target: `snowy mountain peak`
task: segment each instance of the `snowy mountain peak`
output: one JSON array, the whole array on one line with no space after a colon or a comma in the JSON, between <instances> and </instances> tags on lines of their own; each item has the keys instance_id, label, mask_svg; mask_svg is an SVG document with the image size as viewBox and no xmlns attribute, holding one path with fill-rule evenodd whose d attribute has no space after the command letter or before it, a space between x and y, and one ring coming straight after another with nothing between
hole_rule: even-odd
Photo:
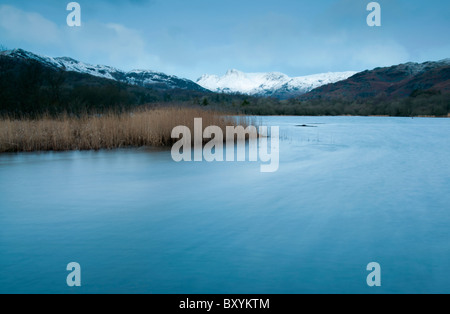
<instances>
[{"instance_id":1,"label":"snowy mountain peak","mask_svg":"<svg viewBox=\"0 0 450 314\"><path fill-rule=\"evenodd\" d=\"M303 94L308 92L317 87L347 79L358 72L333 72L292 78L282 73L277 72L259 73L246 73L233 69L227 71L224 76L210 75L205 74L197 80L197 84L205 88L214 92L234 93L263 96L269 96L285 98Z\"/></svg>"},{"instance_id":2,"label":"snowy mountain peak","mask_svg":"<svg viewBox=\"0 0 450 314\"><path fill-rule=\"evenodd\" d=\"M93 65L81 62L72 58L66 57L56 57L56 58L38 55L21 49L5 51L0 52L0 55L18 59L33 60L38 62L46 66L61 70L75 72L113 80L129 84L147 87L156 87L162 89L175 89L175 88L191 90L204 90L201 86L187 79L184 79L158 72L147 70L135 70L127 72L109 66L99 65Z\"/></svg>"},{"instance_id":3,"label":"snowy mountain peak","mask_svg":"<svg viewBox=\"0 0 450 314\"><path fill-rule=\"evenodd\" d=\"M56 57L56 58L35 54L31 52L26 51L22 49L13 49L15 50L6 51L2 52L2 55L7 56L14 58L32 60L39 62L47 66L64 70L82 73L104 78L110 79L114 79L112 73L119 72L121 71L112 67L100 65L90 65L68 57Z\"/></svg>"}]
</instances>

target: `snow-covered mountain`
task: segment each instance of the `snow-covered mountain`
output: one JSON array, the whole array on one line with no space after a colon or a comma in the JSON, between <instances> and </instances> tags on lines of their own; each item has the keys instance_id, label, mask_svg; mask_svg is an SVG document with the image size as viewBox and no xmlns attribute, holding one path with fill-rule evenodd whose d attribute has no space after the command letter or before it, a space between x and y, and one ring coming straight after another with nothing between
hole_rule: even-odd
<instances>
[{"instance_id":1,"label":"snow-covered mountain","mask_svg":"<svg viewBox=\"0 0 450 314\"><path fill-rule=\"evenodd\" d=\"M51 57L39 55L20 49L6 51L0 52L1 55L13 58L29 60L34 60L46 66L63 70L85 74L117 81L133 85L145 87L154 87L162 89L174 89L176 88L190 90L204 90L202 87L190 80L158 72L146 70L135 70L127 72L109 66L97 65L90 65L68 57Z\"/></svg>"},{"instance_id":2,"label":"snow-covered mountain","mask_svg":"<svg viewBox=\"0 0 450 314\"><path fill-rule=\"evenodd\" d=\"M265 73L246 73L236 70L229 70L224 76L210 75L204 75L197 80L197 84L205 88L214 92L235 93L262 96L269 96L281 98L287 98L304 94L318 87L347 79L358 72L333 72L306 76L298 77L290 77L282 73L275 72Z\"/></svg>"}]
</instances>

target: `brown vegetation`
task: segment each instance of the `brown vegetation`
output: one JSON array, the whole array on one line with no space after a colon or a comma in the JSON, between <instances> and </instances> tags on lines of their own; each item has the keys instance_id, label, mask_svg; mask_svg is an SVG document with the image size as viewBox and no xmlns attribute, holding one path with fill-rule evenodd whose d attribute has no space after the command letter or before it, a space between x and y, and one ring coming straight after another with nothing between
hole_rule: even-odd
<instances>
[{"instance_id":1,"label":"brown vegetation","mask_svg":"<svg viewBox=\"0 0 450 314\"><path fill-rule=\"evenodd\" d=\"M0 119L0 152L62 151L71 150L88 150L111 149L126 147L157 146L170 146L175 140L171 138L172 129L179 125L188 126L193 133L194 118L202 118L204 128L210 125L219 126L225 132L225 126L248 125L248 118L233 118L222 113L194 108L159 108L157 109L144 109L129 113L110 113L99 115L85 115L81 117L74 117L67 115L62 115L56 118L47 115L37 119L19 119L4 118Z\"/></svg>"}]
</instances>

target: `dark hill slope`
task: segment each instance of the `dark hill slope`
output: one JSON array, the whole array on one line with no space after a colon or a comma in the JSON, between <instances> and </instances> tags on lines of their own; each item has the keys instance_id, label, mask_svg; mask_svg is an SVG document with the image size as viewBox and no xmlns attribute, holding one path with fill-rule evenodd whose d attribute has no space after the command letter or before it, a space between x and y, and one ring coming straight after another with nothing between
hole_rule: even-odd
<instances>
[{"instance_id":1,"label":"dark hill slope","mask_svg":"<svg viewBox=\"0 0 450 314\"><path fill-rule=\"evenodd\" d=\"M426 62L421 64L415 63L409 63L361 72L351 77L346 80L320 87L300 97L300 99L342 99L353 100L379 97L390 99L403 98L424 93L433 94L439 94L450 93L450 58L436 62Z\"/></svg>"}]
</instances>

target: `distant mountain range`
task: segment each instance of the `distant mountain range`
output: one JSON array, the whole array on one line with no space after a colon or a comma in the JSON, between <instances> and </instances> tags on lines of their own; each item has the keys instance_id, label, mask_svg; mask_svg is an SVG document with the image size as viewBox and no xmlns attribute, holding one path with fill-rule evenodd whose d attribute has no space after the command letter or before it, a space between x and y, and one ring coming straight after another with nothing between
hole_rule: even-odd
<instances>
[{"instance_id":1,"label":"distant mountain range","mask_svg":"<svg viewBox=\"0 0 450 314\"><path fill-rule=\"evenodd\" d=\"M187 93L195 92L197 96L215 93L248 95L260 97L272 97L282 99L297 98L301 100L342 98L346 100L382 97L389 99L404 98L419 93L443 94L450 93L450 59L445 59L437 62L409 63L359 72L334 72L298 77L290 77L284 74L275 72L265 73L246 73L235 70L229 70L224 76L204 75L195 82L188 79L149 70L135 70L127 72L108 66L87 64L67 57L54 58L35 54L21 49L0 52L0 56L16 62L36 62L45 68L72 73L76 73L92 79L96 78L108 81L112 80L129 86L162 91L181 90Z\"/></svg>"},{"instance_id":2,"label":"distant mountain range","mask_svg":"<svg viewBox=\"0 0 450 314\"><path fill-rule=\"evenodd\" d=\"M220 93L243 94L255 96L272 97L283 99L290 98L304 94L318 87L347 79L357 73L352 71L344 72L334 72L298 77L290 77L282 73L275 72L265 73L246 73L236 70L229 70L224 76L208 75L206 74L197 80L197 84L211 91Z\"/></svg>"},{"instance_id":3,"label":"distant mountain range","mask_svg":"<svg viewBox=\"0 0 450 314\"><path fill-rule=\"evenodd\" d=\"M127 72L109 66L97 65L92 65L81 62L68 57L59 57L55 58L39 55L20 49L0 52L0 55L10 57L19 60L34 60L47 67L57 69L85 74L101 78L113 80L123 83L145 87L149 87L159 89L181 89L197 91L207 91L197 84L190 80L158 72L147 70L135 70Z\"/></svg>"}]
</instances>

